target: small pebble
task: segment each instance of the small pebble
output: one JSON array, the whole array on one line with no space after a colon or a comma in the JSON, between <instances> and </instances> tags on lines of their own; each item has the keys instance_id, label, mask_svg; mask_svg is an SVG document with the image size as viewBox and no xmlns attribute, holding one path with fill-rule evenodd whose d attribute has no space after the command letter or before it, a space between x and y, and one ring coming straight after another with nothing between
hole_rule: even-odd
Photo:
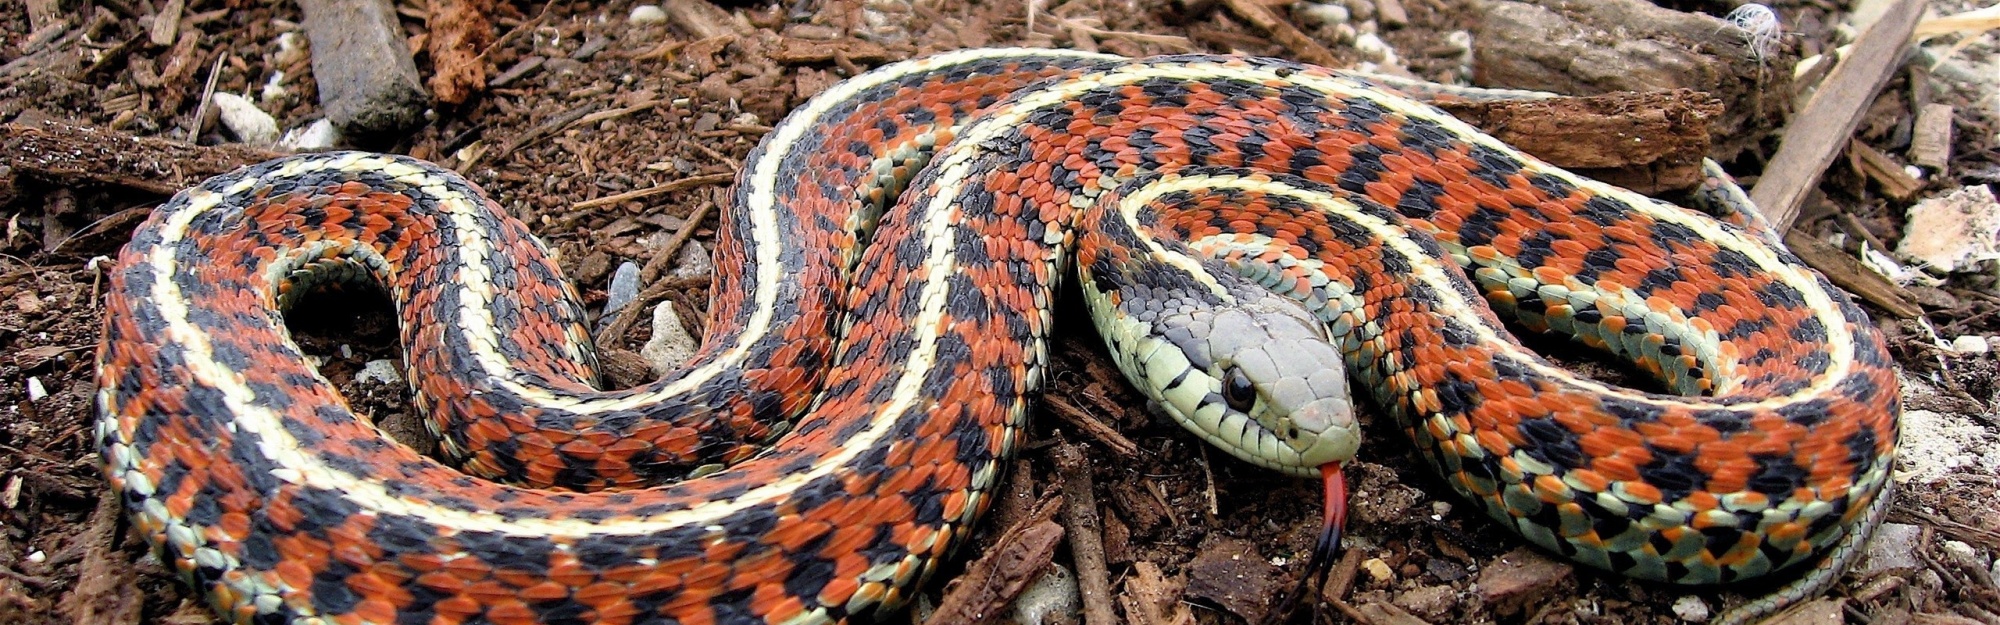
<instances>
[{"instance_id":1,"label":"small pebble","mask_svg":"<svg viewBox=\"0 0 2000 625\"><path fill-rule=\"evenodd\" d=\"M714 266L709 254L698 242L688 241L680 250L676 259L676 267L669 273L676 278L683 279L707 277L713 274Z\"/></svg>"},{"instance_id":2,"label":"small pebble","mask_svg":"<svg viewBox=\"0 0 2000 625\"><path fill-rule=\"evenodd\" d=\"M364 364L362 370L355 374L355 382L360 383L371 383L385 385L399 385L403 383L403 378L392 361L384 359L370 361Z\"/></svg>"},{"instance_id":3,"label":"small pebble","mask_svg":"<svg viewBox=\"0 0 2000 625\"><path fill-rule=\"evenodd\" d=\"M637 25L664 23L667 19L667 14L658 5L636 5L632 10L628 18L628 23Z\"/></svg>"},{"instance_id":4,"label":"small pebble","mask_svg":"<svg viewBox=\"0 0 2000 625\"><path fill-rule=\"evenodd\" d=\"M249 99L233 93L217 92L211 96L211 103L217 110L222 124L241 143L256 146L267 146L276 142L279 137L278 127L274 118L260 109Z\"/></svg>"},{"instance_id":5,"label":"small pebble","mask_svg":"<svg viewBox=\"0 0 2000 625\"><path fill-rule=\"evenodd\" d=\"M1886 573L1904 574L1924 568L1919 555L1922 532L1921 527L1899 523L1884 523L1877 528L1874 538L1870 540L1865 552L1866 557L1850 570L1851 574L1863 579Z\"/></svg>"},{"instance_id":6,"label":"small pebble","mask_svg":"<svg viewBox=\"0 0 2000 625\"><path fill-rule=\"evenodd\" d=\"M1304 3L1293 13L1303 20L1313 21L1323 25L1346 24L1352 17L1348 8L1340 5L1333 4Z\"/></svg>"},{"instance_id":7,"label":"small pebble","mask_svg":"<svg viewBox=\"0 0 2000 625\"><path fill-rule=\"evenodd\" d=\"M1968 568L1979 568L1982 564L1976 549L1967 543L1955 540L1946 540L1943 545L1943 549L1948 557L1955 563Z\"/></svg>"},{"instance_id":8,"label":"small pebble","mask_svg":"<svg viewBox=\"0 0 2000 625\"><path fill-rule=\"evenodd\" d=\"M1371 578L1379 582L1387 582L1392 581L1396 578L1394 572L1385 561L1379 558L1371 558L1362 563L1362 569L1368 573Z\"/></svg>"},{"instance_id":9,"label":"small pebble","mask_svg":"<svg viewBox=\"0 0 2000 625\"><path fill-rule=\"evenodd\" d=\"M1394 49L1376 35L1372 33L1362 33L1356 37L1353 46L1355 50L1376 63L1384 65L1400 64L1400 60Z\"/></svg>"},{"instance_id":10,"label":"small pebble","mask_svg":"<svg viewBox=\"0 0 2000 625\"><path fill-rule=\"evenodd\" d=\"M1453 507L1451 503L1444 501L1437 501L1432 504L1432 511L1434 515L1434 520L1440 520L1444 517L1449 515L1452 511Z\"/></svg>"},{"instance_id":11,"label":"small pebble","mask_svg":"<svg viewBox=\"0 0 2000 625\"><path fill-rule=\"evenodd\" d=\"M1068 569L1059 564L1050 564L1043 575L1038 578L1021 593L1014 603L1014 621L1022 625L1041 625L1052 620L1074 622L1075 619L1051 619L1052 616L1077 614L1080 602L1078 583Z\"/></svg>"},{"instance_id":12,"label":"small pebble","mask_svg":"<svg viewBox=\"0 0 2000 625\"><path fill-rule=\"evenodd\" d=\"M273 64L277 67L286 67L306 61L309 53L298 31L288 31L279 35L276 40L279 48L272 58Z\"/></svg>"},{"instance_id":13,"label":"small pebble","mask_svg":"<svg viewBox=\"0 0 2000 625\"><path fill-rule=\"evenodd\" d=\"M1672 610L1679 619L1685 622L1700 623L1708 621L1711 615L1709 606L1698 597L1691 595L1685 595L1676 600L1672 606Z\"/></svg>"},{"instance_id":14,"label":"small pebble","mask_svg":"<svg viewBox=\"0 0 2000 625\"><path fill-rule=\"evenodd\" d=\"M266 107L277 107L281 99L289 95L289 91L283 86L286 76L283 70L275 71L260 89L259 96L259 102Z\"/></svg>"},{"instance_id":15,"label":"small pebble","mask_svg":"<svg viewBox=\"0 0 2000 625\"><path fill-rule=\"evenodd\" d=\"M692 357L697 347L696 341L688 334L671 302L664 301L655 306L652 322L652 336L640 350L639 354L647 360L655 375L662 376L675 370Z\"/></svg>"},{"instance_id":16,"label":"small pebble","mask_svg":"<svg viewBox=\"0 0 2000 625\"><path fill-rule=\"evenodd\" d=\"M637 297L640 291L639 284L641 269L636 263L627 261L622 263L615 269L607 290L607 301L603 316L608 319Z\"/></svg>"},{"instance_id":17,"label":"small pebble","mask_svg":"<svg viewBox=\"0 0 2000 625\"><path fill-rule=\"evenodd\" d=\"M1464 565L1452 560L1444 558L1432 558L1425 564L1425 571L1438 580L1447 583L1455 582L1467 576L1469 572Z\"/></svg>"},{"instance_id":18,"label":"small pebble","mask_svg":"<svg viewBox=\"0 0 2000 625\"><path fill-rule=\"evenodd\" d=\"M312 151L328 149L339 143L341 139L340 134L331 121L323 118L313 122L305 127L289 131L279 142L280 147L294 151Z\"/></svg>"},{"instance_id":19,"label":"small pebble","mask_svg":"<svg viewBox=\"0 0 2000 625\"><path fill-rule=\"evenodd\" d=\"M42 381L38 377L32 376L26 380L26 390L27 396L30 402L38 401L46 397L48 393Z\"/></svg>"},{"instance_id":20,"label":"small pebble","mask_svg":"<svg viewBox=\"0 0 2000 625\"><path fill-rule=\"evenodd\" d=\"M36 550L28 555L26 558L29 562L39 564L45 562L47 559L47 554L41 550Z\"/></svg>"},{"instance_id":21,"label":"small pebble","mask_svg":"<svg viewBox=\"0 0 2000 625\"><path fill-rule=\"evenodd\" d=\"M1963 354L1981 354L1988 353L1990 346L1986 338L1978 335L1962 335L1953 339L1952 344L1953 351Z\"/></svg>"}]
</instances>

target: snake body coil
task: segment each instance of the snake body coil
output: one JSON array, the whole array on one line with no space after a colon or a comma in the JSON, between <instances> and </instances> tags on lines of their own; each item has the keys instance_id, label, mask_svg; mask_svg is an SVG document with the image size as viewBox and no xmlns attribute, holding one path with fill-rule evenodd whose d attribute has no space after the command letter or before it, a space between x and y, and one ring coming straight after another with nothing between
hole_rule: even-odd
<instances>
[{"instance_id":1,"label":"snake body coil","mask_svg":"<svg viewBox=\"0 0 2000 625\"><path fill-rule=\"evenodd\" d=\"M890 65L834 86L781 123L750 157L722 225L708 340L689 369L639 390L596 392L582 309L536 239L457 175L407 158L350 153L297 156L243 169L178 194L137 231L111 277L100 363L100 438L108 475L146 534L227 618L242 622L828 623L895 607L980 515L1043 377L1054 287L1073 254L1100 327L1127 375L1169 413L1244 459L1302 474L1350 459L1356 443L1341 364L1455 488L1531 540L1587 564L1647 579L1704 584L1748 579L1809 561L1872 524L1897 441L1897 381L1867 316L1789 254L1738 228L1545 166L1375 82L1278 60L1210 57L1127 60L1061 51L977 50ZM387 285L402 317L406 367L454 469L393 442L352 411L291 341L280 316L304 277L356 269ZM1532 330L1564 334L1636 362L1685 397L1638 393L1579 378L1536 357L1505 332L1493 309Z\"/></svg>"}]
</instances>

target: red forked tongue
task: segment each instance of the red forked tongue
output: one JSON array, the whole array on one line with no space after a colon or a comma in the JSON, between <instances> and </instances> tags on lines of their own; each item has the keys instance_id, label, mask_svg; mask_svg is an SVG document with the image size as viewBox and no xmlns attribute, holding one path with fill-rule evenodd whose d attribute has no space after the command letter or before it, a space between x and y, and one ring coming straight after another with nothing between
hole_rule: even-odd
<instances>
[{"instance_id":1,"label":"red forked tongue","mask_svg":"<svg viewBox=\"0 0 2000 625\"><path fill-rule=\"evenodd\" d=\"M1269 617L1272 624L1281 623L1287 618L1300 600L1305 595L1311 580L1322 577L1332 564L1334 553L1339 550L1343 528L1346 522L1348 493L1342 465L1338 463L1328 463L1320 467L1324 483L1324 505L1322 530L1297 584Z\"/></svg>"}]
</instances>

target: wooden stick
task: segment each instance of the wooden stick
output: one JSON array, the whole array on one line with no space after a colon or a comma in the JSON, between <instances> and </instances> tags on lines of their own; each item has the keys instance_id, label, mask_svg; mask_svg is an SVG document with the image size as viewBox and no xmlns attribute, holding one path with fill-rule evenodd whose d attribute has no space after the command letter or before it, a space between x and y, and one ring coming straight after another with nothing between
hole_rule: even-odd
<instances>
[{"instance_id":1,"label":"wooden stick","mask_svg":"<svg viewBox=\"0 0 2000 625\"><path fill-rule=\"evenodd\" d=\"M1303 62L1329 67L1337 67L1343 65L1331 52L1288 22L1278 16L1266 5L1254 0L1225 0L1225 4L1235 13L1247 21L1254 27L1268 33L1272 39L1283 45Z\"/></svg>"},{"instance_id":2,"label":"wooden stick","mask_svg":"<svg viewBox=\"0 0 2000 625\"><path fill-rule=\"evenodd\" d=\"M1750 197L1779 232L1788 230L1799 214L1800 205L1853 133L1878 92L1903 61L1913 29L1928 3L1924 0L1898 0L1855 42L1851 53L1836 66L1788 128L1775 154Z\"/></svg>"},{"instance_id":3,"label":"wooden stick","mask_svg":"<svg viewBox=\"0 0 2000 625\"><path fill-rule=\"evenodd\" d=\"M1049 394L1044 397L1044 402L1051 411L1066 422L1076 427L1084 434L1104 445L1120 457L1127 460L1136 459L1139 453L1138 446L1119 432L1061 396Z\"/></svg>"},{"instance_id":4,"label":"wooden stick","mask_svg":"<svg viewBox=\"0 0 2000 625\"><path fill-rule=\"evenodd\" d=\"M734 179L735 173L713 173L692 176L645 188L575 203L571 206L571 210L581 210L610 205L630 200L708 185L728 183Z\"/></svg>"},{"instance_id":5,"label":"wooden stick","mask_svg":"<svg viewBox=\"0 0 2000 625\"><path fill-rule=\"evenodd\" d=\"M1076 570L1083 607L1085 625L1119 625L1113 608L1102 542L1101 518L1097 507L1089 462L1081 445L1060 443L1053 452L1058 471L1062 479L1065 505L1064 518Z\"/></svg>"}]
</instances>

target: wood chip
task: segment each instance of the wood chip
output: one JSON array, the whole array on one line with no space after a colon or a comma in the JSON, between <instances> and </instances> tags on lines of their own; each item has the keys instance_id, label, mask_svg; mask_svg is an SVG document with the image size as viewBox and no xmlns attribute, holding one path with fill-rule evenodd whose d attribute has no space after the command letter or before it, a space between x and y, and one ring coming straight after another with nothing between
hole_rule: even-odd
<instances>
[{"instance_id":1,"label":"wood chip","mask_svg":"<svg viewBox=\"0 0 2000 625\"><path fill-rule=\"evenodd\" d=\"M1751 198L1778 232L1785 232L1793 224L1809 191L1815 187L1825 169L1846 144L1881 88L1901 65L1914 27L1929 3L1925 0L1895 0L1878 22L1868 28L1855 43L1852 51L1833 70L1790 124L1758 183L1750 192Z\"/></svg>"},{"instance_id":2,"label":"wood chip","mask_svg":"<svg viewBox=\"0 0 2000 625\"><path fill-rule=\"evenodd\" d=\"M860 40L820 41L788 37L781 40L777 48L769 54L772 60L782 65L796 65L845 61L851 63L880 63L893 60L890 51L882 45Z\"/></svg>"},{"instance_id":3,"label":"wood chip","mask_svg":"<svg viewBox=\"0 0 2000 625\"><path fill-rule=\"evenodd\" d=\"M144 603L142 594L130 591L138 583L137 570L120 554L116 544L118 521L122 507L118 489L103 489L89 521L89 527L78 539L85 549L76 588L67 598L66 607L77 625L132 625L140 622Z\"/></svg>"},{"instance_id":4,"label":"wood chip","mask_svg":"<svg viewBox=\"0 0 2000 625\"><path fill-rule=\"evenodd\" d=\"M1899 202L1908 203L1923 186L1923 182L1910 175L1902 166L1887 155L1857 139L1851 139L1847 147L1851 166L1877 184L1884 195Z\"/></svg>"},{"instance_id":5,"label":"wood chip","mask_svg":"<svg viewBox=\"0 0 2000 625\"><path fill-rule=\"evenodd\" d=\"M1012 525L975 561L968 566L965 573L954 579L934 612L924 621L924 625L981 625L994 622L1007 613L1006 607L1041 574L1052 561L1064 534L1063 528L1052 520L1064 499L1058 495L1041 501L1030 516Z\"/></svg>"},{"instance_id":6,"label":"wood chip","mask_svg":"<svg viewBox=\"0 0 2000 625\"><path fill-rule=\"evenodd\" d=\"M1919 108L1915 116L1911 144L1907 154L1912 163L1942 174L1946 173L1952 150L1954 106L1942 103L1928 103Z\"/></svg>"},{"instance_id":7,"label":"wood chip","mask_svg":"<svg viewBox=\"0 0 2000 625\"><path fill-rule=\"evenodd\" d=\"M1686 89L1660 92L1620 92L1595 96L1485 102L1439 102L1442 109L1521 150L1556 165L1591 178L1647 194L1690 189L1703 181L1701 164L1711 145L1710 122L1722 114L1722 103L1705 94Z\"/></svg>"},{"instance_id":8,"label":"wood chip","mask_svg":"<svg viewBox=\"0 0 2000 625\"><path fill-rule=\"evenodd\" d=\"M706 185L725 184L733 180L735 175L731 173L714 173L687 177L650 187L603 197L576 203L571 206L571 210L585 210L664 193L688 189Z\"/></svg>"},{"instance_id":9,"label":"wood chip","mask_svg":"<svg viewBox=\"0 0 2000 625\"><path fill-rule=\"evenodd\" d=\"M10 170L14 176L28 175L66 185L87 184L106 185L136 189L164 196L196 184L209 177L280 156L280 153L237 145L210 147L193 145L165 139L135 137L124 133L52 122L0 125L0 169Z\"/></svg>"},{"instance_id":10,"label":"wood chip","mask_svg":"<svg viewBox=\"0 0 2000 625\"><path fill-rule=\"evenodd\" d=\"M66 23L66 12L62 9L60 0L25 0L25 7L29 20L31 32L38 32L54 27L59 28ZM172 0L177 3L181 0Z\"/></svg>"},{"instance_id":11,"label":"wood chip","mask_svg":"<svg viewBox=\"0 0 2000 625\"><path fill-rule=\"evenodd\" d=\"M1804 233L1787 230L1784 237L1785 245L1804 262L1822 273L1833 284L1901 318L1914 319L1922 314L1922 309L1911 302L1914 298L1903 293L1903 289L1880 274L1862 265L1859 260L1839 249Z\"/></svg>"},{"instance_id":12,"label":"wood chip","mask_svg":"<svg viewBox=\"0 0 2000 625\"><path fill-rule=\"evenodd\" d=\"M698 38L706 39L738 34L749 34L732 16L721 8L703 0L666 0L660 7L667 13L669 22Z\"/></svg>"},{"instance_id":13,"label":"wood chip","mask_svg":"<svg viewBox=\"0 0 2000 625\"><path fill-rule=\"evenodd\" d=\"M1179 580L1167 578L1159 566L1151 562L1142 561L1133 563L1131 575L1126 578L1124 585L1125 592L1119 595L1119 600L1125 611L1127 625L1193 625L1195 621L1188 605L1181 600L1183 584Z\"/></svg>"},{"instance_id":14,"label":"wood chip","mask_svg":"<svg viewBox=\"0 0 2000 625\"><path fill-rule=\"evenodd\" d=\"M153 17L148 33L152 45L160 47L171 45L176 41L182 15L185 9L185 0L167 0Z\"/></svg>"}]
</instances>

